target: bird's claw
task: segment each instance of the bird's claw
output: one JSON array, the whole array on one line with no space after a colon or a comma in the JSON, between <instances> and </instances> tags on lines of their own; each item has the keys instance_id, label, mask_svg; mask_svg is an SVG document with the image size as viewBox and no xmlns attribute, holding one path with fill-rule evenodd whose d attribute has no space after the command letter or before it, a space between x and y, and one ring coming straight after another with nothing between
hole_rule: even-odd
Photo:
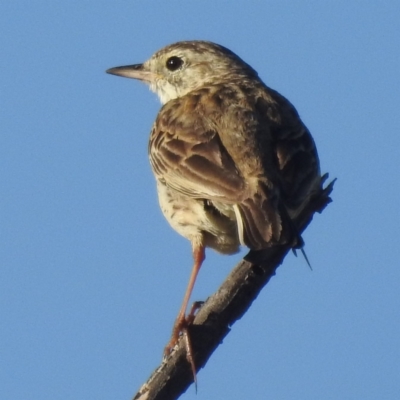
<instances>
[{"instance_id":1,"label":"bird's claw","mask_svg":"<svg viewBox=\"0 0 400 400\"><path fill-rule=\"evenodd\" d=\"M175 322L170 340L164 349L164 357L167 357L172 351L178 342L179 338L182 336L185 342L186 356L187 360L191 367L193 378L195 385L196 391L197 393L197 383L196 366L195 368L193 349L191 341L188 327L192 324L198 311L204 303L203 301L197 301L192 304L190 311L187 315L182 318L178 317L178 318Z\"/></svg>"}]
</instances>

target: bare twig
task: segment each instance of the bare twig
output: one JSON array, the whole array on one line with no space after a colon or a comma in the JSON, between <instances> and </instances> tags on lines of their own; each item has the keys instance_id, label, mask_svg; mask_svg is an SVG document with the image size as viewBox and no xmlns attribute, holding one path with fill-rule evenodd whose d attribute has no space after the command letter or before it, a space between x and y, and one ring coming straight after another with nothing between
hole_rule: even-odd
<instances>
[{"instance_id":1,"label":"bare twig","mask_svg":"<svg viewBox=\"0 0 400 400\"><path fill-rule=\"evenodd\" d=\"M291 248L287 246L280 246L257 252L249 252L236 266L231 272L218 290L200 308L192 324L188 328L193 348L194 358L197 370L203 368L211 355L229 332L233 324L244 315L261 290L268 282ZM185 342L181 336L176 350L172 352L152 374L148 380L135 395L134 400L170 400L177 399L193 382L193 374L187 360ZM295 221L301 234L311 221L315 212L321 212L331 201L329 196L333 188L334 180L326 188L321 190L309 203L307 207ZM328 178L327 174L323 177L322 182Z\"/></svg>"}]
</instances>

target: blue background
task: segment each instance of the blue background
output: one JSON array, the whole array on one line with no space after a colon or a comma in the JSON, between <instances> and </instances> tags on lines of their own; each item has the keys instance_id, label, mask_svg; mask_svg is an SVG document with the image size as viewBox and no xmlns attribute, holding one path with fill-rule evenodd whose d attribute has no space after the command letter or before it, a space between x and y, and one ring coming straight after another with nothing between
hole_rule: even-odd
<instances>
[{"instance_id":1,"label":"blue background","mask_svg":"<svg viewBox=\"0 0 400 400\"><path fill-rule=\"evenodd\" d=\"M183 296L192 262L189 242L174 232L161 215L147 155L148 132L161 104L143 84L104 74L107 68L144 61L162 46L179 40L198 39L213 40L233 50L256 69L267 84L292 100L316 140L323 170L338 178L331 206L315 218L305 234L306 250L314 269L311 273L302 257L289 256L246 315L239 321L199 375L198 395L191 386L183 399L398 399L400 395L399 207L400 145L400 3L396 1L170 1L13 1L0 4L0 398L13 400L82 399L130 399L158 364ZM214 292L241 256L222 256L209 251L192 299L204 299Z\"/></svg>"}]
</instances>

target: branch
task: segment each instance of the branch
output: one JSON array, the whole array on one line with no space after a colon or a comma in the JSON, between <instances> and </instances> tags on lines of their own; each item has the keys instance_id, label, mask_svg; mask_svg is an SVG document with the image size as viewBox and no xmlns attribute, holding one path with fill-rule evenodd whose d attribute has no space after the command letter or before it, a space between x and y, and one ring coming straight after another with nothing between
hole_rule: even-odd
<instances>
[{"instance_id":1,"label":"branch","mask_svg":"<svg viewBox=\"0 0 400 400\"><path fill-rule=\"evenodd\" d=\"M258 252L250 252L237 264L217 291L202 306L196 316L192 325L188 328L193 349L193 353L197 371L203 368L211 355L229 332L233 324L244 315L261 290L268 282L291 248L290 246L278 246ZM186 357L185 343L181 336L177 347L152 374L148 380L140 389L132 400L175 400L193 383L193 375ZM320 192L312 198L307 206L295 222L301 234L311 221L315 212L321 212L331 201L329 196L333 189L334 180L323 190L322 185L329 175L325 174L322 178Z\"/></svg>"}]
</instances>

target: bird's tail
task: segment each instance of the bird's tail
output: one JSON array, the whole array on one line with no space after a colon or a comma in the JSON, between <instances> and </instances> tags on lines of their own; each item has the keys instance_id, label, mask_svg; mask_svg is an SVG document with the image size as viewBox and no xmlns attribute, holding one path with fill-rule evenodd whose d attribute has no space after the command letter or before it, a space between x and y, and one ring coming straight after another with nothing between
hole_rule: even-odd
<instances>
[{"instance_id":1,"label":"bird's tail","mask_svg":"<svg viewBox=\"0 0 400 400\"><path fill-rule=\"evenodd\" d=\"M281 244L286 244L290 243L292 248L302 248L303 242L293 222L289 216L284 205L272 199L264 193L258 193L246 199L239 204L234 206L237 221L239 237L241 243L253 250L260 250Z\"/></svg>"}]
</instances>

